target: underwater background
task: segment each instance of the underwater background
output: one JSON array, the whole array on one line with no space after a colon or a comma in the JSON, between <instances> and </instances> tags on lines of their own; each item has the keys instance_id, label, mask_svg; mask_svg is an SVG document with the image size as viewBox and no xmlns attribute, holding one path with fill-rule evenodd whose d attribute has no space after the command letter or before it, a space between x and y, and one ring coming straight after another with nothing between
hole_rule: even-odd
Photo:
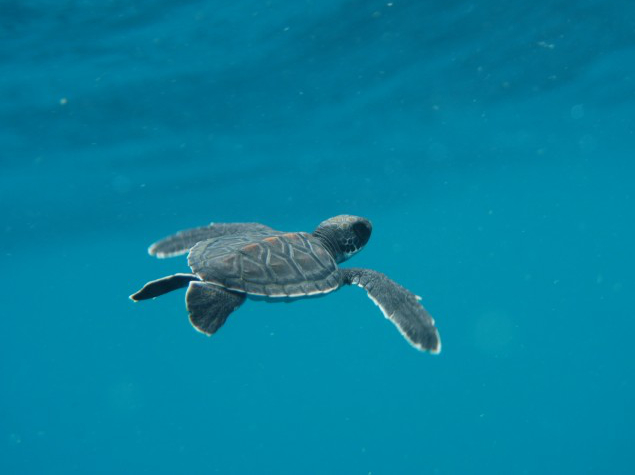
<instances>
[{"instance_id":1,"label":"underwater background","mask_svg":"<svg viewBox=\"0 0 635 475\"><path fill-rule=\"evenodd\" d=\"M635 474L634 430L635 234L635 4L630 1L374 1L0 0L0 280L0 473L5 474L208 474ZM342 265L378 269L419 295L437 323L444 346L438 357L412 349L359 288L349 287L323 298L284 304L246 302L211 339L192 330L180 291L136 305L127 298L148 280L188 270L185 257L157 261L145 253L149 243L181 229L216 222L257 221L285 231L312 231L320 221L343 212L371 219L375 229L366 250Z\"/></svg>"}]
</instances>

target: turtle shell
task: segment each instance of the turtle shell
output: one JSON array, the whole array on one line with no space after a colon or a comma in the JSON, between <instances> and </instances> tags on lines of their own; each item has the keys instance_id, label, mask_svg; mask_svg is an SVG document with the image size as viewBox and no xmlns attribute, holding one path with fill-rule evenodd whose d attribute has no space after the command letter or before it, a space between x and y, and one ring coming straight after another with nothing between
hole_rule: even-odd
<instances>
[{"instance_id":1,"label":"turtle shell","mask_svg":"<svg viewBox=\"0 0 635 475\"><path fill-rule=\"evenodd\" d=\"M197 243L191 250L188 257L188 263L194 273L204 280L228 289L254 295L273 297L297 297L328 293L338 288L341 284L337 264L329 253L316 238L307 233L287 233L262 231L220 237Z\"/></svg>"}]
</instances>

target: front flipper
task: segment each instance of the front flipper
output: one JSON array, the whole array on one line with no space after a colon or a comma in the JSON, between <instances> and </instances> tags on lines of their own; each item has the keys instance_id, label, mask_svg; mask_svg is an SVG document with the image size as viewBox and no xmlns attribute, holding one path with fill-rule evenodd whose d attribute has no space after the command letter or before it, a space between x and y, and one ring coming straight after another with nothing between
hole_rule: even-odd
<instances>
[{"instance_id":1,"label":"front flipper","mask_svg":"<svg viewBox=\"0 0 635 475\"><path fill-rule=\"evenodd\" d=\"M209 225L201 227L184 230L163 239L151 245L148 250L148 254L161 258L172 257L181 255L187 252L196 244L201 241L221 236L246 232L263 231L274 231L270 227L257 223L213 223Z\"/></svg>"},{"instance_id":2,"label":"front flipper","mask_svg":"<svg viewBox=\"0 0 635 475\"><path fill-rule=\"evenodd\" d=\"M419 302L420 298L390 279L386 275L372 270L356 268L341 269L344 284L353 284L365 289L373 302L379 306L384 316L396 325L399 330L409 343L419 350L437 354L441 352L441 344L438 332L434 325L434 321Z\"/></svg>"},{"instance_id":3,"label":"front flipper","mask_svg":"<svg viewBox=\"0 0 635 475\"><path fill-rule=\"evenodd\" d=\"M209 336L215 333L225 322L230 314L244 302L246 297L245 294L230 291L220 287L204 282L198 282L192 281L189 286L186 296L186 304L189 314L190 321L196 330Z\"/></svg>"}]
</instances>

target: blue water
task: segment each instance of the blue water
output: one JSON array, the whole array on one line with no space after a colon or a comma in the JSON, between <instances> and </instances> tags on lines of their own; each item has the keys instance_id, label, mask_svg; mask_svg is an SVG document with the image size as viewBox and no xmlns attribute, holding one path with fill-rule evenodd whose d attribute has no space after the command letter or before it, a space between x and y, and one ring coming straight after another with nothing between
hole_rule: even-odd
<instances>
[{"instance_id":1,"label":"blue water","mask_svg":"<svg viewBox=\"0 0 635 475\"><path fill-rule=\"evenodd\" d=\"M635 7L631 1L470 2L461 0L143 1L1 0L0 5L0 234L2 294L0 309L0 474L179 474L635 474L634 432L635 234ZM359 288L346 288L325 298L280 305L249 301L210 339L194 331L188 322L181 291L135 305L126 297L149 280L187 270L185 258L158 261L145 254L148 244L179 229L215 222L258 221L279 229L311 231L323 219L345 212L371 218L375 231L366 249L346 264L380 270L421 296L440 329L444 351L436 357L411 348Z\"/></svg>"}]
</instances>

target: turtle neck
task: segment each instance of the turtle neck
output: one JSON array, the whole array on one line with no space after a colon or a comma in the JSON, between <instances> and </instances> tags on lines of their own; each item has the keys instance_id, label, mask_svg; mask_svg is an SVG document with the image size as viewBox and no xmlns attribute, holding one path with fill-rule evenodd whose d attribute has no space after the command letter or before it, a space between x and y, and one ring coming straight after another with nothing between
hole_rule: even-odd
<instances>
[{"instance_id":1,"label":"turtle neck","mask_svg":"<svg viewBox=\"0 0 635 475\"><path fill-rule=\"evenodd\" d=\"M343 255L335 237L336 233L336 230L329 228L325 228L320 229L320 227L313 232L313 236L317 238L330 254L337 263L341 262Z\"/></svg>"}]
</instances>

